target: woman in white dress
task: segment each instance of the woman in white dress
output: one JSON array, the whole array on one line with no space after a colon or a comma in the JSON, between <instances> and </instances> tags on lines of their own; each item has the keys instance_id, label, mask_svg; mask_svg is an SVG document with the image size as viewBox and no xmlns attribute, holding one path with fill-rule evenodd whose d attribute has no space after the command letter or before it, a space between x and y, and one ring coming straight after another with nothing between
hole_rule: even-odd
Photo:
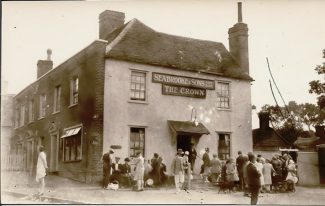
<instances>
[{"instance_id":1,"label":"woman in white dress","mask_svg":"<svg viewBox=\"0 0 325 206\"><path fill-rule=\"evenodd\" d=\"M46 159L46 155L44 151L44 147L42 146L39 147L39 152L37 164L36 177L36 182L38 182L40 183L39 187L39 191L38 195L43 195L44 193L45 185L45 181L46 171L48 168Z\"/></svg>"},{"instance_id":2,"label":"woman in white dress","mask_svg":"<svg viewBox=\"0 0 325 206\"><path fill-rule=\"evenodd\" d=\"M134 164L135 162L135 169L134 180L137 181L137 190L139 191L143 191L144 185L144 173L145 169L144 164L144 159L140 151L139 153L138 151L137 155L137 159L136 157Z\"/></svg>"},{"instance_id":3,"label":"woman in white dress","mask_svg":"<svg viewBox=\"0 0 325 206\"><path fill-rule=\"evenodd\" d=\"M260 173L261 174L260 179L261 184L262 192L264 192L263 187L264 189L264 183L265 185L264 181L263 170L263 165L264 163L262 158L257 158L257 160L255 164L257 168Z\"/></svg>"}]
</instances>

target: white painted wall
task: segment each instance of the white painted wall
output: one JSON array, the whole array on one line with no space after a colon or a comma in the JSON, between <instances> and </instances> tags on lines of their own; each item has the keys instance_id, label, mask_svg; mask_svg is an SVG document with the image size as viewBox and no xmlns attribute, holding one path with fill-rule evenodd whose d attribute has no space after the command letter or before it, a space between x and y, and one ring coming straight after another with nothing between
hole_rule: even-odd
<instances>
[{"instance_id":1,"label":"white painted wall","mask_svg":"<svg viewBox=\"0 0 325 206\"><path fill-rule=\"evenodd\" d=\"M105 67L104 115L104 126L103 149L104 152L108 151L110 146L117 144L122 145L122 149L118 151L114 154L123 158L129 156L129 126L146 126L145 157L151 159L155 151L163 156L163 161L167 166L168 171L172 160L176 152L176 143L172 144L171 133L167 124L167 120L189 121L191 117L192 106L196 108L198 120L206 126L210 130L210 135L203 135L199 140L197 147L198 152L206 147L210 147L210 154L217 153L218 143L218 137L216 131L231 132L231 153L234 158L240 149L245 153L252 150L251 104L251 99L250 82L191 72L129 62L107 59ZM207 94L205 99L191 98L187 97L163 95L161 83L152 83L152 72L155 72L214 80L230 81L231 103L231 110L218 110L216 107L216 101L217 95L216 90L207 90ZM147 71L147 80L148 102L144 104L134 103L129 101L131 69ZM201 162L198 158L194 170L198 173Z\"/></svg>"}]
</instances>

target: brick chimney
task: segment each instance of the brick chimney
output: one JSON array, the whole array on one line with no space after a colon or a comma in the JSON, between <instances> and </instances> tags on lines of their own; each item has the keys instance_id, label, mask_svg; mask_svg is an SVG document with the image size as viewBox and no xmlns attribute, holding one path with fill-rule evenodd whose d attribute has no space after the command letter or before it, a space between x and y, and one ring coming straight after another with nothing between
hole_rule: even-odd
<instances>
[{"instance_id":1,"label":"brick chimney","mask_svg":"<svg viewBox=\"0 0 325 206\"><path fill-rule=\"evenodd\" d=\"M229 46L230 52L235 59L239 64L241 69L247 74L249 74L249 68L248 47L248 29L247 24L243 23L242 16L242 3L238 1L238 22L232 27L228 30L229 38Z\"/></svg>"},{"instance_id":2,"label":"brick chimney","mask_svg":"<svg viewBox=\"0 0 325 206\"><path fill-rule=\"evenodd\" d=\"M269 128L269 123L270 119L269 114L268 112L260 112L259 114L258 112L259 121L260 129L264 131L268 128Z\"/></svg>"},{"instance_id":3,"label":"brick chimney","mask_svg":"<svg viewBox=\"0 0 325 206\"><path fill-rule=\"evenodd\" d=\"M53 68L53 61L51 59L52 50L50 49L48 49L47 52L47 60L38 60L37 65L37 79L39 78L49 71Z\"/></svg>"},{"instance_id":4,"label":"brick chimney","mask_svg":"<svg viewBox=\"0 0 325 206\"><path fill-rule=\"evenodd\" d=\"M101 39L105 39L107 35L116 29L124 25L125 15L124 13L115 11L108 10L104 10L99 16L99 38Z\"/></svg>"}]
</instances>

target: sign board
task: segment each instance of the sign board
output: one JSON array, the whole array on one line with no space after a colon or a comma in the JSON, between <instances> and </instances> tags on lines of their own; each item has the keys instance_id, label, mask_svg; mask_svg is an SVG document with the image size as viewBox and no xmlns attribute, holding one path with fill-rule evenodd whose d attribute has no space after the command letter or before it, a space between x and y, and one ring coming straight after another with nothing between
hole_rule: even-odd
<instances>
[{"instance_id":1,"label":"sign board","mask_svg":"<svg viewBox=\"0 0 325 206\"><path fill-rule=\"evenodd\" d=\"M152 75L152 81L156 83L159 83L171 85L182 86L207 89L212 90L216 89L215 88L215 81L206 79L195 78L182 76L178 76L169 74L157 73L153 72Z\"/></svg>"},{"instance_id":2,"label":"sign board","mask_svg":"<svg viewBox=\"0 0 325 206\"><path fill-rule=\"evenodd\" d=\"M206 96L206 90L204 89L189 87L178 86L172 85L167 85L163 84L162 87L162 94L167 95L183 96L197 98L205 98Z\"/></svg>"}]
</instances>

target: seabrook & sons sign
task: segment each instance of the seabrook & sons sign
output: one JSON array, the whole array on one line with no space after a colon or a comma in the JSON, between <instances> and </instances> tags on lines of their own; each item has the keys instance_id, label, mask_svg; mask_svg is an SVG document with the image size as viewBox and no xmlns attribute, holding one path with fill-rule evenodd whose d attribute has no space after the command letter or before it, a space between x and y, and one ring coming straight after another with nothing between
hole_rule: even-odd
<instances>
[{"instance_id":1,"label":"seabrook & sons sign","mask_svg":"<svg viewBox=\"0 0 325 206\"><path fill-rule=\"evenodd\" d=\"M162 94L167 95L184 96L188 97L201 98L205 98L206 96L206 89L214 90L215 88L215 82L212 80L202 79L189 77L172 75L168 74L157 73L153 73L152 76L152 81L156 83L162 83Z\"/></svg>"}]
</instances>

